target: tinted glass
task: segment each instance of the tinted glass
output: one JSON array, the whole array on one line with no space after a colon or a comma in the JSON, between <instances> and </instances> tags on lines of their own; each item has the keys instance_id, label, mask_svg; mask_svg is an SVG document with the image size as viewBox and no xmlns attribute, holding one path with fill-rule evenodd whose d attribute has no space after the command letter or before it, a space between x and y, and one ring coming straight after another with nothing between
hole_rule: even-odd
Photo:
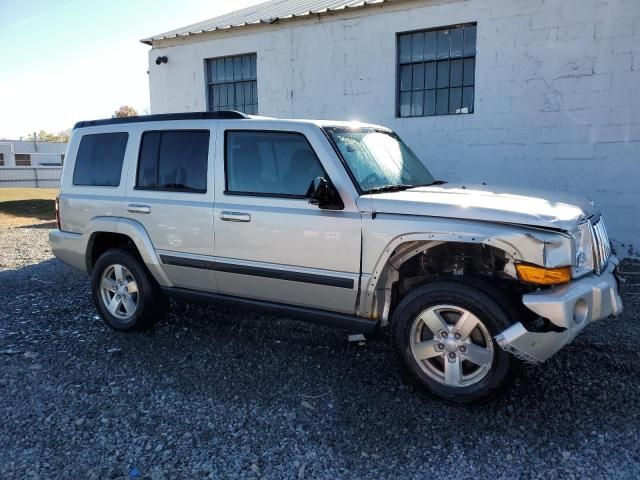
<instances>
[{"instance_id":1,"label":"tinted glass","mask_svg":"<svg viewBox=\"0 0 640 480\"><path fill-rule=\"evenodd\" d=\"M469 26L464 28L464 55L467 56L475 55L476 51L476 32L477 26Z\"/></svg>"},{"instance_id":2,"label":"tinted glass","mask_svg":"<svg viewBox=\"0 0 640 480\"><path fill-rule=\"evenodd\" d=\"M410 116L411 108L410 110L411 100L411 92L401 92L400 97L400 115L403 117Z\"/></svg>"},{"instance_id":3,"label":"tinted glass","mask_svg":"<svg viewBox=\"0 0 640 480\"><path fill-rule=\"evenodd\" d=\"M399 37L398 49L399 47L399 61L402 63L411 61L411 35L403 35Z\"/></svg>"},{"instance_id":4,"label":"tinted glass","mask_svg":"<svg viewBox=\"0 0 640 480\"><path fill-rule=\"evenodd\" d=\"M128 133L120 132L118 133L111 133L84 135L81 139L74 168L73 185L110 186L119 186L123 162L128 138Z\"/></svg>"},{"instance_id":5,"label":"tinted glass","mask_svg":"<svg viewBox=\"0 0 640 480\"><path fill-rule=\"evenodd\" d=\"M424 56L425 60L431 60L435 59L436 53L436 45L437 31L425 32L425 45Z\"/></svg>"},{"instance_id":6,"label":"tinted glass","mask_svg":"<svg viewBox=\"0 0 640 480\"><path fill-rule=\"evenodd\" d=\"M234 80L241 80L242 78L242 59L240 56L236 56L233 60L234 60Z\"/></svg>"},{"instance_id":7,"label":"tinted glass","mask_svg":"<svg viewBox=\"0 0 640 480\"><path fill-rule=\"evenodd\" d=\"M398 73L397 112L400 117L472 113L474 92L476 26L472 24L423 31L398 34Z\"/></svg>"},{"instance_id":8,"label":"tinted glass","mask_svg":"<svg viewBox=\"0 0 640 480\"><path fill-rule=\"evenodd\" d=\"M449 61L441 61L437 63L437 88L449 87Z\"/></svg>"},{"instance_id":9,"label":"tinted glass","mask_svg":"<svg viewBox=\"0 0 640 480\"><path fill-rule=\"evenodd\" d=\"M226 170L227 192L262 195L304 197L314 178L326 175L310 144L302 134L283 132L265 132L229 131L226 135Z\"/></svg>"},{"instance_id":10,"label":"tinted glass","mask_svg":"<svg viewBox=\"0 0 640 480\"><path fill-rule=\"evenodd\" d=\"M437 37L437 59L445 58L449 57L450 49L449 34L449 30L439 30Z\"/></svg>"},{"instance_id":11,"label":"tinted glass","mask_svg":"<svg viewBox=\"0 0 640 480\"><path fill-rule=\"evenodd\" d=\"M468 113L473 112L474 108L474 87L464 87L463 90L462 109L466 108Z\"/></svg>"},{"instance_id":12,"label":"tinted glass","mask_svg":"<svg viewBox=\"0 0 640 480\"><path fill-rule=\"evenodd\" d=\"M421 116L423 113L423 106L424 98L423 91L419 90L412 93L411 116Z\"/></svg>"},{"instance_id":13,"label":"tinted glass","mask_svg":"<svg viewBox=\"0 0 640 480\"><path fill-rule=\"evenodd\" d=\"M411 90L412 80L412 68L410 64L405 66L401 66L400 71L400 91L406 91Z\"/></svg>"},{"instance_id":14,"label":"tinted glass","mask_svg":"<svg viewBox=\"0 0 640 480\"><path fill-rule=\"evenodd\" d=\"M435 115L436 111L435 104L436 106L436 95L435 90L427 90L425 93L425 98L424 115Z\"/></svg>"},{"instance_id":15,"label":"tinted glass","mask_svg":"<svg viewBox=\"0 0 640 480\"><path fill-rule=\"evenodd\" d=\"M137 177L137 188L202 193L206 192L209 141L209 130L191 131L177 131L144 132L140 150Z\"/></svg>"},{"instance_id":16,"label":"tinted glass","mask_svg":"<svg viewBox=\"0 0 640 480\"><path fill-rule=\"evenodd\" d=\"M425 64L425 88L431 89L436 87L436 62L430 62Z\"/></svg>"},{"instance_id":17,"label":"tinted glass","mask_svg":"<svg viewBox=\"0 0 640 480\"><path fill-rule=\"evenodd\" d=\"M413 64L413 74L412 89L416 90L417 89L424 89L424 69L423 64Z\"/></svg>"},{"instance_id":18,"label":"tinted glass","mask_svg":"<svg viewBox=\"0 0 640 480\"><path fill-rule=\"evenodd\" d=\"M475 58L469 58L464 60L464 72L463 81L465 86L470 86L474 85L474 75L475 67L474 69L475 62Z\"/></svg>"},{"instance_id":19,"label":"tinted glass","mask_svg":"<svg viewBox=\"0 0 640 480\"><path fill-rule=\"evenodd\" d=\"M208 110L236 110L251 114L257 113L256 54L245 54L207 60L208 100Z\"/></svg>"},{"instance_id":20,"label":"tinted glass","mask_svg":"<svg viewBox=\"0 0 640 480\"><path fill-rule=\"evenodd\" d=\"M449 89L447 88L437 89L436 108L436 114L440 115L443 114L447 114L449 111L449 107L448 103L449 97Z\"/></svg>"},{"instance_id":21,"label":"tinted glass","mask_svg":"<svg viewBox=\"0 0 640 480\"><path fill-rule=\"evenodd\" d=\"M412 35L411 46L411 61L419 61L423 59L424 41L424 33L416 33Z\"/></svg>"},{"instance_id":22,"label":"tinted glass","mask_svg":"<svg viewBox=\"0 0 640 480\"><path fill-rule=\"evenodd\" d=\"M460 87L462 84L462 73L463 61L460 59L451 61L450 68L450 87Z\"/></svg>"},{"instance_id":23,"label":"tinted glass","mask_svg":"<svg viewBox=\"0 0 640 480\"><path fill-rule=\"evenodd\" d=\"M449 105L449 113L453 114L458 112L461 107L462 97L462 88L450 88Z\"/></svg>"},{"instance_id":24,"label":"tinted glass","mask_svg":"<svg viewBox=\"0 0 640 480\"><path fill-rule=\"evenodd\" d=\"M459 57L462 55L463 45L463 29L459 28L455 28L450 31L450 57Z\"/></svg>"}]
</instances>

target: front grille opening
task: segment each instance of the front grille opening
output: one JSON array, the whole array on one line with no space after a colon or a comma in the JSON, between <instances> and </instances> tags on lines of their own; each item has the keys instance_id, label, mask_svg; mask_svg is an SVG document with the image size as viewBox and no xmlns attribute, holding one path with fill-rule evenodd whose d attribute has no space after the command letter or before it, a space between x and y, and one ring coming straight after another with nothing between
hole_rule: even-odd
<instances>
[{"instance_id":1,"label":"front grille opening","mask_svg":"<svg viewBox=\"0 0 640 480\"><path fill-rule=\"evenodd\" d=\"M601 217L596 223L592 225L592 230L594 242L594 249L596 268L598 274L605 270L611 254L611 246L603 219Z\"/></svg>"}]
</instances>

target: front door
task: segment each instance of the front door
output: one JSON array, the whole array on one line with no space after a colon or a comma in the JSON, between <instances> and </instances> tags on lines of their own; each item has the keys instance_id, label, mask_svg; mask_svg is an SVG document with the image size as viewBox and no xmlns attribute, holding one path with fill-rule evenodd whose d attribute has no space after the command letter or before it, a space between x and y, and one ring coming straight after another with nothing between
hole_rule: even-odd
<instances>
[{"instance_id":1,"label":"front door","mask_svg":"<svg viewBox=\"0 0 640 480\"><path fill-rule=\"evenodd\" d=\"M220 292L231 295L348 313L354 313L359 284L361 240L361 218L348 187L335 180L344 178L328 156L334 154L320 130L316 126L303 125L297 130L271 130L259 125L246 129L243 123L242 130L221 127L216 158L216 200L214 208L215 254L216 279ZM312 180L319 175L334 180L346 206L341 211L323 210L307 202L305 195Z\"/></svg>"}]
</instances>

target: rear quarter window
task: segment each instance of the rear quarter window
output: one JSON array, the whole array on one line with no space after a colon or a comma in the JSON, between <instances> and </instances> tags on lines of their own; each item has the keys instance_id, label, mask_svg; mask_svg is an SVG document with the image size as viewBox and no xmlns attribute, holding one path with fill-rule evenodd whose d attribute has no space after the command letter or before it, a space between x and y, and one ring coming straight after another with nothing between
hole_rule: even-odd
<instances>
[{"instance_id":1,"label":"rear quarter window","mask_svg":"<svg viewBox=\"0 0 640 480\"><path fill-rule=\"evenodd\" d=\"M115 133L91 134L82 136L76 158L73 176L73 184L81 186L110 186L115 187L119 186L122 168L129 133L121 132Z\"/></svg>"}]
</instances>

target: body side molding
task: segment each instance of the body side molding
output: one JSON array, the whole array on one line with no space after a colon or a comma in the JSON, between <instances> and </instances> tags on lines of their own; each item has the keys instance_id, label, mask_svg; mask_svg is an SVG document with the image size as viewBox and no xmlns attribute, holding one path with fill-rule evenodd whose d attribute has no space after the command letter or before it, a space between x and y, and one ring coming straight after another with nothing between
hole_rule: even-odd
<instances>
[{"instance_id":1,"label":"body side molding","mask_svg":"<svg viewBox=\"0 0 640 480\"><path fill-rule=\"evenodd\" d=\"M163 264L174 265L183 267L204 269L237 274L264 277L274 279L298 282L315 284L340 288L353 289L355 284L353 279L341 277L301 272L294 272L271 268L250 266L225 262L182 257L170 255L161 254L160 258Z\"/></svg>"}]
</instances>

